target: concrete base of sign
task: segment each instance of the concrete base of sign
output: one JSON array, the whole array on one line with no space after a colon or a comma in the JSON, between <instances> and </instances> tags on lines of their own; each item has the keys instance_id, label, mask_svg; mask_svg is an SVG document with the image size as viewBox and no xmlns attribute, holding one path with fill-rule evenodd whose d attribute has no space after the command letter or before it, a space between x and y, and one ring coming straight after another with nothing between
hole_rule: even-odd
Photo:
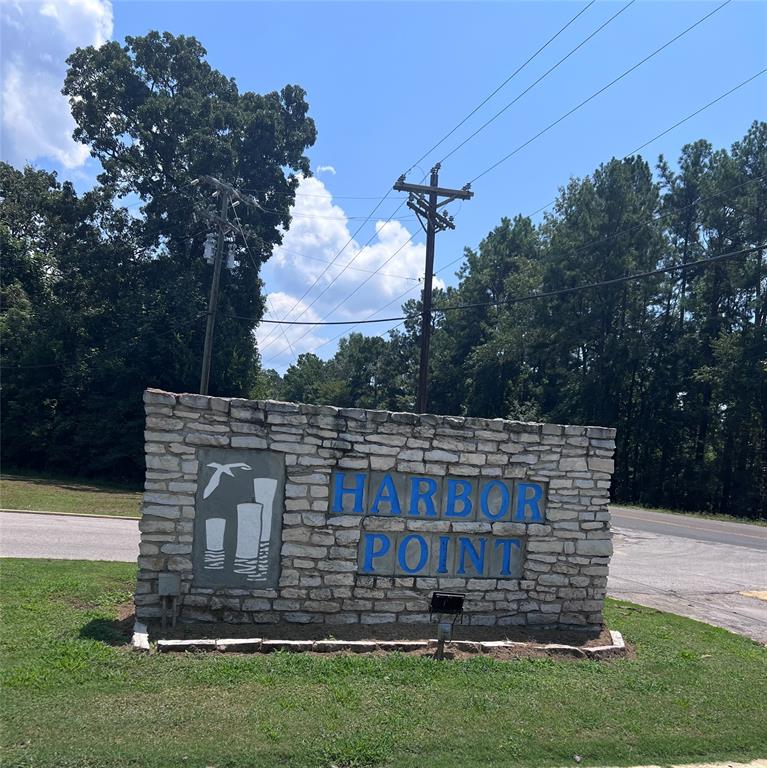
<instances>
[{"instance_id":1,"label":"concrete base of sign","mask_svg":"<svg viewBox=\"0 0 767 768\"><path fill-rule=\"evenodd\" d=\"M132 639L132 645L134 649L141 650L150 650L147 627L145 624L138 621L134 623L134 627Z\"/></svg>"},{"instance_id":2,"label":"concrete base of sign","mask_svg":"<svg viewBox=\"0 0 767 768\"><path fill-rule=\"evenodd\" d=\"M212 639L158 640L156 646L158 652L210 651L244 653L253 652L267 653L277 651L329 653L351 652L356 653L388 652L425 653L434 651L438 645L436 639L391 641L387 640L300 640L245 638L241 639ZM447 654L523 655L527 652L552 656L595 659L603 659L627 656L628 650L620 632L610 629L611 644L591 647L549 643L530 643L511 641L451 641L444 643Z\"/></svg>"}]
</instances>

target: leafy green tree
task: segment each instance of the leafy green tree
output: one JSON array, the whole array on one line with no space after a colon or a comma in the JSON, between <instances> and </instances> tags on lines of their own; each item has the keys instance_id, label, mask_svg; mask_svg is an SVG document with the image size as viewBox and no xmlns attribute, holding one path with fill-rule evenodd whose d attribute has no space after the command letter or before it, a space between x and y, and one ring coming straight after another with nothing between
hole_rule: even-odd
<instances>
[{"instance_id":1,"label":"leafy green tree","mask_svg":"<svg viewBox=\"0 0 767 768\"><path fill-rule=\"evenodd\" d=\"M79 49L71 55L64 89L77 124L73 137L89 145L104 170L98 181L117 196L136 195L143 201L142 215L135 223L136 239L143 245L158 248L158 291L163 292L164 320L180 315L191 322L205 311L211 268L200 258L203 242L211 228L200 205L206 198L190 184L202 175L211 175L253 194L259 207L240 206L228 247L238 266L224 272L210 390L224 394L246 393L253 386L258 359L251 332L252 322L238 318L260 318L264 310L259 271L291 222L289 213L299 181L297 173L310 175L309 162L303 151L315 141L316 131L301 88L293 85L265 95L239 91L234 80L213 69L205 60L206 51L195 38L152 32L142 37L126 37L125 46L113 41L99 47Z\"/></svg>"},{"instance_id":2,"label":"leafy green tree","mask_svg":"<svg viewBox=\"0 0 767 768\"><path fill-rule=\"evenodd\" d=\"M660 157L655 176L641 157L609 161L583 179L572 179L562 191L553 210L537 228L521 217L505 219L473 250L468 248L457 286L436 292L430 392L430 411L616 426L618 433L613 498L671 507L767 517L767 270L764 263L767 229L767 123L754 123L743 139L727 152L700 140L684 147L675 166ZM396 341L407 357L382 367L392 381L399 370L410 370L414 384L419 345L418 302L405 306L412 319L386 343L381 361ZM652 272L660 267L674 270L579 290L579 286L602 283L636 273ZM367 387L347 371L351 399ZM369 361L347 358L363 372L371 370ZM519 302L517 297L548 292L555 295ZM716 260L720 254L752 248L733 258ZM705 266L686 266L704 259L715 259Z\"/></svg>"},{"instance_id":3,"label":"leafy green tree","mask_svg":"<svg viewBox=\"0 0 767 768\"><path fill-rule=\"evenodd\" d=\"M142 324L142 286L146 278L143 266L148 257L132 244L128 216L112 207L109 197L98 190L79 198L70 184L59 185L55 176L28 168L21 172L0 163L0 233L11 262L2 273L3 311L1 317L3 344L3 450L5 461L34 466L49 466L72 472L108 471L116 476L132 476L141 465L141 412L125 397L135 386L143 360L136 356L136 335Z\"/></svg>"},{"instance_id":4,"label":"leafy green tree","mask_svg":"<svg viewBox=\"0 0 767 768\"><path fill-rule=\"evenodd\" d=\"M250 393L250 398L255 399L265 399L280 400L284 399L283 390L283 379L275 369L265 369L261 368L257 373L256 382Z\"/></svg>"},{"instance_id":5,"label":"leafy green tree","mask_svg":"<svg viewBox=\"0 0 767 768\"><path fill-rule=\"evenodd\" d=\"M305 151L317 135L301 88L293 85L265 95L244 91L205 61L205 49L193 38L153 32L72 53L64 88L76 122L75 138L87 144L102 166L98 187L79 198L69 183L60 184L52 174L1 167L0 235L6 260L3 275L3 443L6 460L86 474L97 472L138 477L143 463L141 391L147 386L195 392L198 382L211 268L202 259L203 240L214 227L205 204L211 195L191 183L206 173L252 193L258 204L228 212L235 225L226 238L236 266L223 272L210 390L225 395L247 395L258 383L259 359L252 331L253 321L264 313L260 269L288 227L299 175L310 173ZM138 216L119 206L125 196L139 197Z\"/></svg>"},{"instance_id":6,"label":"leafy green tree","mask_svg":"<svg viewBox=\"0 0 767 768\"><path fill-rule=\"evenodd\" d=\"M360 333L353 333L341 340L338 350L334 357L334 372L338 375L343 392L340 404L352 407L377 408L381 406L383 391L383 380L386 374L382 367L382 356L386 343L380 336L366 337Z\"/></svg>"},{"instance_id":7,"label":"leafy green tree","mask_svg":"<svg viewBox=\"0 0 767 768\"><path fill-rule=\"evenodd\" d=\"M296 362L287 369L282 381L282 389L285 399L289 401L316 404L336 404L333 397L337 392L336 378L332 373L334 366L332 362L325 362L312 352L299 355Z\"/></svg>"}]
</instances>

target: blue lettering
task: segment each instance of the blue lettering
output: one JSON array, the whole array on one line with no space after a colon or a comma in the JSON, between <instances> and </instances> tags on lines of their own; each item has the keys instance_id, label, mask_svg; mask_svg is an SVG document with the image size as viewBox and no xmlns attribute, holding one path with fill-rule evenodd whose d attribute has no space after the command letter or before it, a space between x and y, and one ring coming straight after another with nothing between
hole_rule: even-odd
<instances>
[{"instance_id":1,"label":"blue lettering","mask_svg":"<svg viewBox=\"0 0 767 768\"><path fill-rule=\"evenodd\" d=\"M540 509L539 503L542 499L544 490L542 485L538 483L518 483L516 487L516 507L513 520L521 522L539 522L543 521L543 515ZM526 511L529 507L529 516Z\"/></svg>"},{"instance_id":2,"label":"blue lettering","mask_svg":"<svg viewBox=\"0 0 767 768\"><path fill-rule=\"evenodd\" d=\"M371 514L379 514L379 505L382 503L388 503L390 508L390 514L395 515L401 515L401 509L400 504L392 476L388 473L383 476L371 508Z\"/></svg>"},{"instance_id":3,"label":"blue lettering","mask_svg":"<svg viewBox=\"0 0 767 768\"><path fill-rule=\"evenodd\" d=\"M459 553L459 567L456 574L465 574L465 560L467 553L477 574L482 574L484 570L485 552L486 539L482 538L478 540L479 550L478 552L470 538L463 537L458 537Z\"/></svg>"},{"instance_id":4,"label":"blue lettering","mask_svg":"<svg viewBox=\"0 0 767 768\"><path fill-rule=\"evenodd\" d=\"M480 500L480 508L483 515L488 519L492 521L497 521L503 519L509 511L510 503L510 495L506 484L499 480L491 480L486 484L482 490ZM490 494L494 488L497 488L500 494L500 506L498 511L494 514L490 511L489 500Z\"/></svg>"},{"instance_id":5,"label":"blue lettering","mask_svg":"<svg viewBox=\"0 0 767 768\"><path fill-rule=\"evenodd\" d=\"M354 504L353 513L358 514L363 514L363 500L366 475L363 473L356 473L353 475L354 481L354 486L348 489L344 484L346 473L342 472L336 472L335 479L333 503L333 513L344 513L343 504L343 496L346 494L354 494Z\"/></svg>"},{"instance_id":6,"label":"blue lettering","mask_svg":"<svg viewBox=\"0 0 767 768\"><path fill-rule=\"evenodd\" d=\"M373 561L378 558L385 556L391 548L391 542L389 536L383 533L375 533L365 532L364 551L363 565L361 570L365 573L376 573L375 567Z\"/></svg>"},{"instance_id":7,"label":"blue lettering","mask_svg":"<svg viewBox=\"0 0 767 768\"><path fill-rule=\"evenodd\" d=\"M450 541L450 537L446 536L439 536L439 555L437 571L436 572L440 574L444 574L448 572L447 567L447 561L448 549Z\"/></svg>"},{"instance_id":8,"label":"blue lettering","mask_svg":"<svg viewBox=\"0 0 767 768\"><path fill-rule=\"evenodd\" d=\"M424 477L413 477L411 480L410 504L408 514L412 516L420 516L420 504L422 501L425 506L425 515L429 517L436 517L438 513L435 507L433 497L438 489L438 482L432 478ZM426 484L426 490L421 490L421 484Z\"/></svg>"},{"instance_id":9,"label":"blue lettering","mask_svg":"<svg viewBox=\"0 0 767 768\"><path fill-rule=\"evenodd\" d=\"M517 539L499 539L495 541L495 547L497 551L500 546L502 553L502 565L499 573L502 576L506 576L510 575L510 565L511 547L514 546L521 550L521 542Z\"/></svg>"},{"instance_id":10,"label":"blue lettering","mask_svg":"<svg viewBox=\"0 0 767 768\"><path fill-rule=\"evenodd\" d=\"M428 559L429 554L428 545L424 537L417 534L411 534L404 537L399 544L397 556L398 556L399 567L408 574L413 574L423 569ZM420 548L420 556L417 565L412 568L407 565L407 550L411 541L417 541Z\"/></svg>"},{"instance_id":11,"label":"blue lettering","mask_svg":"<svg viewBox=\"0 0 767 768\"><path fill-rule=\"evenodd\" d=\"M470 516L472 512L472 502L470 497L472 490L471 482L467 480L450 478L447 481L447 496L445 514L445 518L465 518ZM459 511L455 508L458 501L463 505ZM459 485L461 488L460 492L458 489Z\"/></svg>"}]
</instances>

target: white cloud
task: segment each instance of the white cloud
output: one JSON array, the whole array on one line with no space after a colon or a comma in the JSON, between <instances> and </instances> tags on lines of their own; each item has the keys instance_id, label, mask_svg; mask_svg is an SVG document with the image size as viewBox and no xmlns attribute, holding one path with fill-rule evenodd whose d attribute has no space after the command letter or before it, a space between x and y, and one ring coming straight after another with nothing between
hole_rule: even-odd
<instances>
[{"instance_id":1,"label":"white cloud","mask_svg":"<svg viewBox=\"0 0 767 768\"><path fill-rule=\"evenodd\" d=\"M0 0L0 23L3 38L2 61L2 143L0 154L4 160L17 166L40 159L50 159L69 169L81 167L89 157L88 149L71 138L74 125L66 98L60 93L66 72L65 60L78 46L101 45L112 36L113 22L111 0L48 0L44 2Z\"/></svg>"},{"instance_id":2,"label":"white cloud","mask_svg":"<svg viewBox=\"0 0 767 768\"><path fill-rule=\"evenodd\" d=\"M315 170L315 174L319 175L323 173L331 173L332 175L336 175L336 169L331 165L318 165Z\"/></svg>"},{"instance_id":3,"label":"white cloud","mask_svg":"<svg viewBox=\"0 0 767 768\"><path fill-rule=\"evenodd\" d=\"M403 301L418 297L424 267L425 245L409 241L420 237L420 225L403 205L388 223L384 217L375 221L372 242L365 244L371 230L368 224L358 236L352 237L360 222L349 219L344 209L335 203L322 181L316 178L304 178L299 189L290 228L263 272L267 292L271 292L272 304L266 316L299 320L351 320L368 317L399 315ZM350 330L348 326L289 326L289 346L282 331L272 326L258 330L259 345L265 363L282 371L301 353L314 350L322 357L330 357L335 349L334 337ZM368 334L381 333L396 323L363 325L353 329ZM434 279L435 287L444 287L442 280ZM395 208L393 204L384 211L387 216Z\"/></svg>"},{"instance_id":4,"label":"white cloud","mask_svg":"<svg viewBox=\"0 0 767 768\"><path fill-rule=\"evenodd\" d=\"M307 351L324 344L329 339L316 332L322 329L309 326L278 326L271 324L260 324L256 330L256 338L260 349L272 340L264 357L266 361L271 355L278 355L281 370L290 362L294 361L301 352ZM296 307L296 298L280 291L268 293L267 309L265 319L282 319L290 314L292 316L306 310L302 320L310 321L319 320L320 316L312 309L307 308L307 302L299 302Z\"/></svg>"}]
</instances>

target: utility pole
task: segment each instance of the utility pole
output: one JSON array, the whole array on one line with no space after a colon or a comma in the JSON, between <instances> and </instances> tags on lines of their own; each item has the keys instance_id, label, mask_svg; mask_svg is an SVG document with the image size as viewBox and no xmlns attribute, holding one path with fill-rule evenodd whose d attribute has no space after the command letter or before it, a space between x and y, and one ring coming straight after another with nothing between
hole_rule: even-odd
<instances>
[{"instance_id":1,"label":"utility pole","mask_svg":"<svg viewBox=\"0 0 767 768\"><path fill-rule=\"evenodd\" d=\"M204 395L208 394L208 390L212 355L213 334L215 326L219 295L220 279L226 233L228 228L228 209L230 197L227 189L219 190L221 201L218 222L218 236L213 266L213 273L207 313L207 318L199 393Z\"/></svg>"},{"instance_id":2,"label":"utility pole","mask_svg":"<svg viewBox=\"0 0 767 768\"><path fill-rule=\"evenodd\" d=\"M415 212L426 233L426 256L421 319L421 341L417 401L416 408L419 413L426 412L428 404L428 372L432 306L432 286L436 232L455 228L452 216L440 212L438 209L457 199L467 200L474 196L468 183L460 190L439 187L438 177L440 165L438 162L431 170L430 185L407 184L403 173L392 188L397 191L405 191L409 193L407 205Z\"/></svg>"},{"instance_id":3,"label":"utility pole","mask_svg":"<svg viewBox=\"0 0 767 768\"><path fill-rule=\"evenodd\" d=\"M228 212L230 204L233 198L251 206L260 207L255 198L241 193L232 186L214 177L208 176L203 176L192 183L196 184L203 182L213 187L220 196L220 209L219 214L216 218L218 226L218 235L213 266L213 273L207 315L206 329L199 392L204 395L208 393L214 333L219 296L221 271L224 254L225 239L228 232L233 228L228 222Z\"/></svg>"}]
</instances>

